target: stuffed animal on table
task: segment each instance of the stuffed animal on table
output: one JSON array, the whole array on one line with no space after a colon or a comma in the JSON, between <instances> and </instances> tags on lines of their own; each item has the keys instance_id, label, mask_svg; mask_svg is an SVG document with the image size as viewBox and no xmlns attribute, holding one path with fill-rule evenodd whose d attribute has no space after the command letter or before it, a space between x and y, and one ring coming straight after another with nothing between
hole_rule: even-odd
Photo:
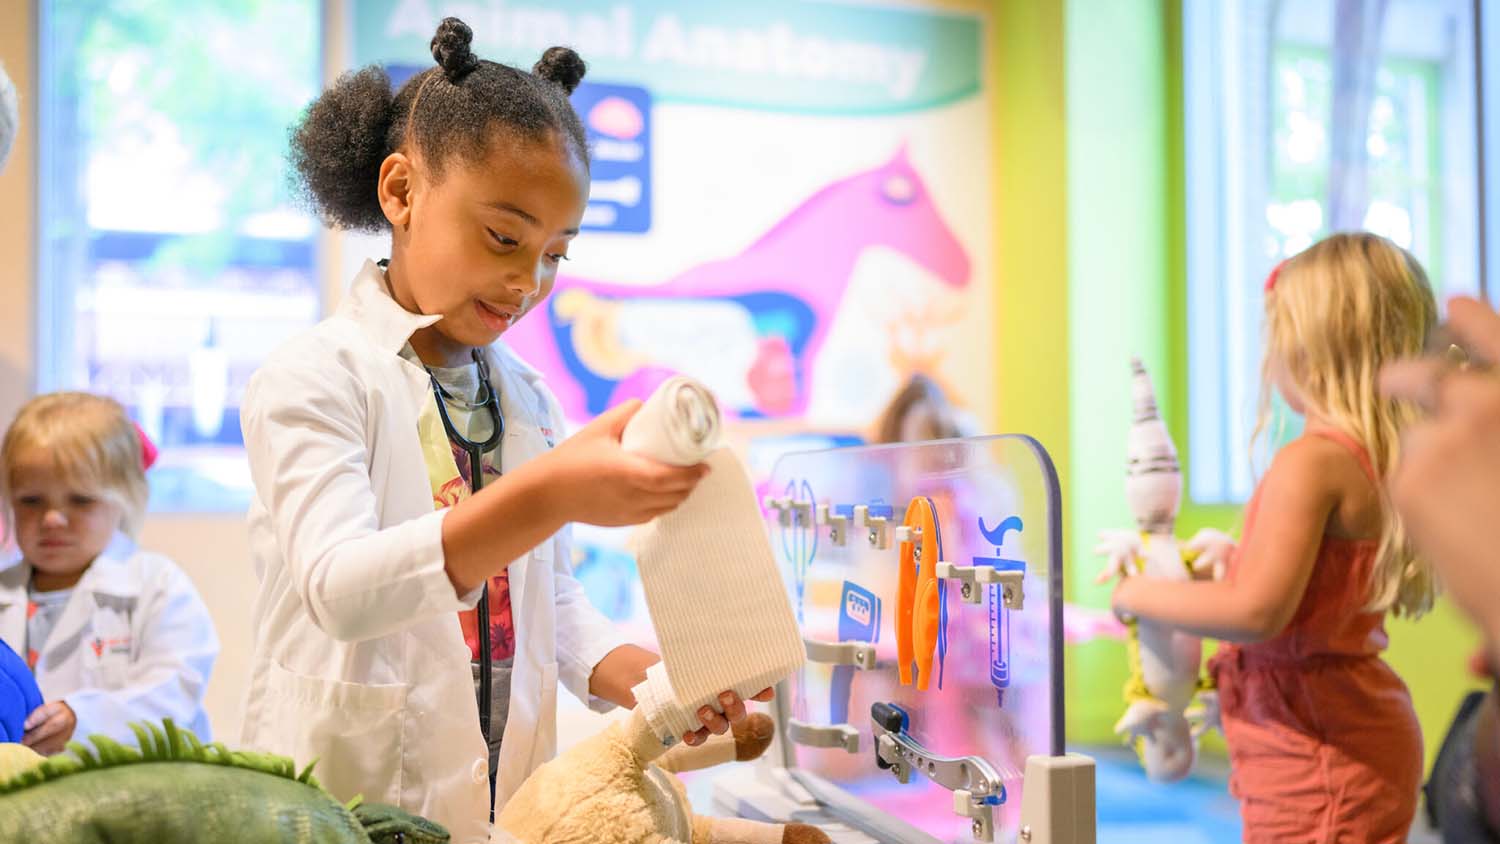
<instances>
[{"instance_id":1,"label":"stuffed animal on table","mask_svg":"<svg viewBox=\"0 0 1500 844\"><path fill-rule=\"evenodd\" d=\"M103 842L148 842L163 844L295 842L299 844L448 844L450 837L444 827L390 806L354 800L346 804L333 798L313 777L311 763L299 770L289 758L253 752L231 751L219 744L202 745L194 735L167 720L161 725L132 725L139 747L125 746L104 736L92 736L91 745L71 741L67 753L43 759L24 745L0 744L0 841L34 844L99 844Z\"/></svg>"},{"instance_id":2,"label":"stuffed animal on table","mask_svg":"<svg viewBox=\"0 0 1500 844\"><path fill-rule=\"evenodd\" d=\"M1134 531L1105 531L1095 552L1109 558L1099 582L1137 574L1165 580L1187 580L1199 575L1221 577L1235 543L1220 531L1204 530L1184 545L1173 535L1181 497L1181 473L1175 446L1159 414L1150 378L1139 360L1132 359L1134 419L1128 437L1126 497L1138 529ZM1150 780L1171 782L1185 778L1196 761L1197 738L1217 723L1217 695L1200 673L1202 645L1199 637L1144 619L1124 619L1129 630L1128 649L1131 674L1125 688L1126 711L1113 729L1135 746Z\"/></svg>"},{"instance_id":3,"label":"stuffed animal on table","mask_svg":"<svg viewBox=\"0 0 1500 844\"><path fill-rule=\"evenodd\" d=\"M498 815L494 841L527 844L828 844L831 839L817 828L803 824L768 824L740 819L692 815L685 791L673 773L694 770L730 761L748 761L759 757L770 744L774 724L765 714L753 713L734 727L733 736L718 736L695 748L680 743L668 751L638 708L625 720L617 722L535 770Z\"/></svg>"},{"instance_id":4,"label":"stuffed animal on table","mask_svg":"<svg viewBox=\"0 0 1500 844\"><path fill-rule=\"evenodd\" d=\"M795 672L805 661L805 647L782 582L747 471L730 450L721 447L721 415L714 397L702 384L680 376L668 380L651 395L622 432L624 450L674 465L708 464L713 470L677 509L650 522L631 538L662 658L633 690L638 706L627 716L532 772L499 814L493 840L546 844L823 844L829 837L805 824L772 825L744 820L693 816L683 788L671 773L760 757L774 733L771 718L757 713L739 721L732 734L692 747L672 743L696 724L692 715L727 689L748 698ZM693 598L698 595L717 595L712 603Z\"/></svg>"}]
</instances>

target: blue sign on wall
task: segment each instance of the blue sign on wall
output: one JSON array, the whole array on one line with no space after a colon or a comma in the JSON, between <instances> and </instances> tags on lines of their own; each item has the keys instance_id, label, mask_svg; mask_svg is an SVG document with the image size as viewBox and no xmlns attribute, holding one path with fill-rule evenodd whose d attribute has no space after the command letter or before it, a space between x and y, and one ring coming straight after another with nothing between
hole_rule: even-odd
<instances>
[{"instance_id":1,"label":"blue sign on wall","mask_svg":"<svg viewBox=\"0 0 1500 844\"><path fill-rule=\"evenodd\" d=\"M582 224L584 230L641 233L649 231L651 220L651 94L642 87L584 82L572 95L573 105L584 123L592 154L591 193Z\"/></svg>"}]
</instances>

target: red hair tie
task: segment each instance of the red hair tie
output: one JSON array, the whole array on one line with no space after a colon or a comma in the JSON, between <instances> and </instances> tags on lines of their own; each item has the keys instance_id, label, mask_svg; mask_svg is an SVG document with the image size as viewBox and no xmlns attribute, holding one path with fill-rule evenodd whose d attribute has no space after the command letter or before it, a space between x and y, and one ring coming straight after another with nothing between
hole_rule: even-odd
<instances>
[{"instance_id":1,"label":"red hair tie","mask_svg":"<svg viewBox=\"0 0 1500 844\"><path fill-rule=\"evenodd\" d=\"M143 471L149 470L157 460L159 453L157 448L139 424L132 422L138 437L142 454L142 467Z\"/></svg>"},{"instance_id":2,"label":"red hair tie","mask_svg":"<svg viewBox=\"0 0 1500 844\"><path fill-rule=\"evenodd\" d=\"M1284 259L1273 268L1266 279L1264 286L1264 293L1270 293L1274 288L1279 278L1280 274L1290 259Z\"/></svg>"}]
</instances>

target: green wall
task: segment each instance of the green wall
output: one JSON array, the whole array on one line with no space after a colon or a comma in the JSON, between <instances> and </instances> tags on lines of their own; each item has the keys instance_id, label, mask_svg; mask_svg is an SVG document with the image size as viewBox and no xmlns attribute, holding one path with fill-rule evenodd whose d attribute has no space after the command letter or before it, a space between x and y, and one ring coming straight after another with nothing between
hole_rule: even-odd
<instances>
[{"instance_id":1,"label":"green wall","mask_svg":"<svg viewBox=\"0 0 1500 844\"><path fill-rule=\"evenodd\" d=\"M1063 5L1022 0L1003 0L996 5L994 63L997 95L995 129L997 148L995 187L999 284L996 297L998 337L997 401L1000 430L1029 433L1048 447L1067 488L1071 463L1067 393L1058 387L1066 382L1068 361L1067 264L1063 78Z\"/></svg>"},{"instance_id":2,"label":"green wall","mask_svg":"<svg viewBox=\"0 0 1500 844\"><path fill-rule=\"evenodd\" d=\"M1132 525L1123 498L1126 429L1130 418L1129 358L1139 355L1158 380L1168 374L1168 231L1166 91L1163 32L1157 12L1159 0L1121 0L1066 3L1066 69L1067 131L1069 378L1072 484L1066 488L1070 518L1069 600L1092 606L1107 606L1108 589L1091 583L1099 565L1091 553L1099 529ZM1123 652L1115 642L1077 646L1070 661L1070 738L1075 741L1106 741L1122 707L1119 691L1125 677Z\"/></svg>"}]
</instances>

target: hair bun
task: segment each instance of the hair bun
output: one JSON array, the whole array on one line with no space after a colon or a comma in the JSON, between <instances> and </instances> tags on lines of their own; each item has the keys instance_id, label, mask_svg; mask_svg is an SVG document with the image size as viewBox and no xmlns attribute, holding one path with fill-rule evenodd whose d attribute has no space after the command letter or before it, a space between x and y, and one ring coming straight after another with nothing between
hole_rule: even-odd
<instances>
[{"instance_id":1,"label":"hair bun","mask_svg":"<svg viewBox=\"0 0 1500 844\"><path fill-rule=\"evenodd\" d=\"M533 73L538 77L558 85L571 95L585 76L587 66L583 59L571 48L560 46L554 46L545 51L533 68Z\"/></svg>"},{"instance_id":2,"label":"hair bun","mask_svg":"<svg viewBox=\"0 0 1500 844\"><path fill-rule=\"evenodd\" d=\"M473 35L472 29L461 20L455 17L446 17L440 23L429 45L434 59L442 69L446 78L451 82L457 82L479 66L479 60L471 50Z\"/></svg>"}]
</instances>

